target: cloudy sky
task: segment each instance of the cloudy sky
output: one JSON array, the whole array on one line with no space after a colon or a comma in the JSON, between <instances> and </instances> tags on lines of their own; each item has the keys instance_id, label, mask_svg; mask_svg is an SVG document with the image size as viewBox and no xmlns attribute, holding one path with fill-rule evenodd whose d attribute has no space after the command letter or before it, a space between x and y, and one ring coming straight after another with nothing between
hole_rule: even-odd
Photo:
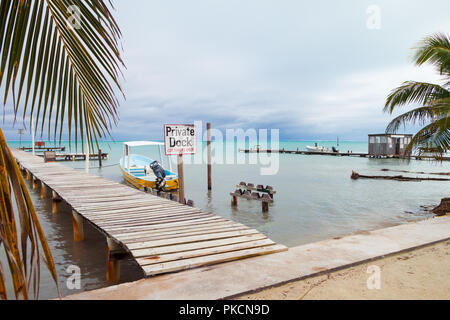
<instances>
[{"instance_id":1,"label":"cloudy sky","mask_svg":"<svg viewBox=\"0 0 450 320\"><path fill-rule=\"evenodd\" d=\"M279 128L283 139L335 139L338 135L342 139L365 140L368 133L383 132L391 116L382 113L382 109L387 94L405 80L440 81L431 68L415 68L411 62L413 46L423 37L434 32L450 32L450 1L372 0L313 1L291 0L128 0L115 0L116 15L123 34L123 56L127 66L124 82L126 100L121 103L120 123L113 131L114 139L161 139L163 123L188 123L198 120L209 121L217 128ZM366 25L373 19L373 6L380 9L380 29L371 29ZM16 138L16 128L9 129L8 119L4 125L9 139Z\"/></svg>"}]
</instances>

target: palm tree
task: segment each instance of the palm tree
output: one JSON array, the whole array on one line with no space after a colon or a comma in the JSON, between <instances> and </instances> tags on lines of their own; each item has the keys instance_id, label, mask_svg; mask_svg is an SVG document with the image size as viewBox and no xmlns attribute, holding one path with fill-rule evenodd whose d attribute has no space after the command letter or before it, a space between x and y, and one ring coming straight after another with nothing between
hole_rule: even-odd
<instances>
[{"instance_id":1,"label":"palm tree","mask_svg":"<svg viewBox=\"0 0 450 320\"><path fill-rule=\"evenodd\" d=\"M409 81L405 83L391 92L387 99L384 111L392 114L396 108L407 104L418 104L420 106L405 113L395 118L387 127L387 132L396 132L400 126L409 123L418 123L424 126L413 138L406 151L418 150L420 152L429 152L442 155L450 149L450 40L449 35L445 34L435 34L435 35L427 37L418 45L415 52L414 61L416 65L420 66L426 63L432 64L444 79L444 84L442 85L421 82Z\"/></svg>"},{"instance_id":2,"label":"palm tree","mask_svg":"<svg viewBox=\"0 0 450 320\"><path fill-rule=\"evenodd\" d=\"M4 92L3 103L11 102L16 116L21 113L24 121L27 116L35 122L36 131L43 133L45 124L48 124L48 135L60 141L65 132L71 140L83 139L87 135L91 144L97 143L97 139L109 135L111 127L118 119L118 103L117 93L123 93L119 81L122 64L119 50L120 30L110 11L110 6L102 0L0 0L0 89ZM31 290L37 298L39 291L40 260L45 262L56 284L57 278L54 262L24 180L0 128L0 248L4 249L16 299L29 299ZM0 260L0 300L8 298L5 266ZM19 231L15 228L18 220Z\"/></svg>"}]
</instances>

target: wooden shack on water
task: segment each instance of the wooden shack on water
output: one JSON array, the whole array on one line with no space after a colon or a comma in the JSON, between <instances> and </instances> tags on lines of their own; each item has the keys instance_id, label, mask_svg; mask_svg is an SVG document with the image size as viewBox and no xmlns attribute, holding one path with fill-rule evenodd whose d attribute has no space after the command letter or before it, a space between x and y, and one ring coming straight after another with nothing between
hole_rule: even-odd
<instances>
[{"instance_id":1,"label":"wooden shack on water","mask_svg":"<svg viewBox=\"0 0 450 320\"><path fill-rule=\"evenodd\" d=\"M407 156L411 155L405 151L407 147L411 141L413 136L412 134L388 134L373 134L369 135L369 156L373 156L377 157L381 156L390 157L395 157Z\"/></svg>"}]
</instances>

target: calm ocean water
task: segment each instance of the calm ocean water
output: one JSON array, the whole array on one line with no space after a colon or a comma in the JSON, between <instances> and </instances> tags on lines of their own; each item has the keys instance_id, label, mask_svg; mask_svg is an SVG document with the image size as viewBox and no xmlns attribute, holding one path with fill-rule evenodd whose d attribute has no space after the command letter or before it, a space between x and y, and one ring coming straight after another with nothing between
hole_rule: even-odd
<instances>
[{"instance_id":1,"label":"calm ocean water","mask_svg":"<svg viewBox=\"0 0 450 320\"><path fill-rule=\"evenodd\" d=\"M279 170L276 175L264 176L260 175L260 164L213 164L213 191L209 193L206 186L206 165L185 164L185 179L186 197L193 200L198 207L257 229L275 241L290 246L294 246L339 236L396 225L433 216L424 210L423 206L436 206L443 197L449 196L450 186L448 182L410 182L363 180L354 181L349 178L353 170L362 174L382 175L381 169L433 172L449 172L450 166L449 162L411 161L392 159L373 159L346 157L290 155L279 156ZM51 215L51 204L48 199L40 200L38 192L33 192L33 197L57 264L60 288L63 296L85 290L91 290L109 285L105 278L105 266L106 242L103 236L92 227L85 225L87 239L80 244L72 241L72 221L69 207L63 207L59 215ZM230 207L230 194L241 181L273 186L277 192L274 203L267 214L262 214L260 203L240 199L237 210ZM101 143L101 150L110 154L110 159L104 162L104 167L99 170L97 161L90 161L90 173L123 183L121 173L116 165L122 155L122 143ZM65 271L71 265L80 266L82 274L81 290L68 290L65 282L70 275ZM122 283L141 278L140 270L129 260L122 263ZM40 299L56 297L55 287L43 269ZM342 151L367 152L367 142L353 142L343 141L338 148ZM279 147L291 150L304 149L315 142L282 141ZM137 148L132 152L157 157L157 149ZM63 164L84 170L84 162L63 162ZM336 142L317 142L331 148ZM234 146L226 145L226 151L233 150ZM10 142L11 147L19 146L17 142Z\"/></svg>"}]
</instances>

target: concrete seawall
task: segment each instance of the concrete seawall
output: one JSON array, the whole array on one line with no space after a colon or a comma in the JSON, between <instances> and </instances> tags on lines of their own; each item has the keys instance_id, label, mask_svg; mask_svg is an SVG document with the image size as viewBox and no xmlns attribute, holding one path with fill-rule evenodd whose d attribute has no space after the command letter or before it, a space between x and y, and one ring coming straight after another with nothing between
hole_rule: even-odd
<instances>
[{"instance_id":1,"label":"concrete seawall","mask_svg":"<svg viewBox=\"0 0 450 320\"><path fill-rule=\"evenodd\" d=\"M314 243L291 248L285 252L187 271L176 274L170 274L119 285L66 297L66 299L131 299L135 300L150 299L224 299L268 288L285 283L349 267L392 254L415 249L420 247L450 239L450 216L445 216L374 231Z\"/></svg>"}]
</instances>

